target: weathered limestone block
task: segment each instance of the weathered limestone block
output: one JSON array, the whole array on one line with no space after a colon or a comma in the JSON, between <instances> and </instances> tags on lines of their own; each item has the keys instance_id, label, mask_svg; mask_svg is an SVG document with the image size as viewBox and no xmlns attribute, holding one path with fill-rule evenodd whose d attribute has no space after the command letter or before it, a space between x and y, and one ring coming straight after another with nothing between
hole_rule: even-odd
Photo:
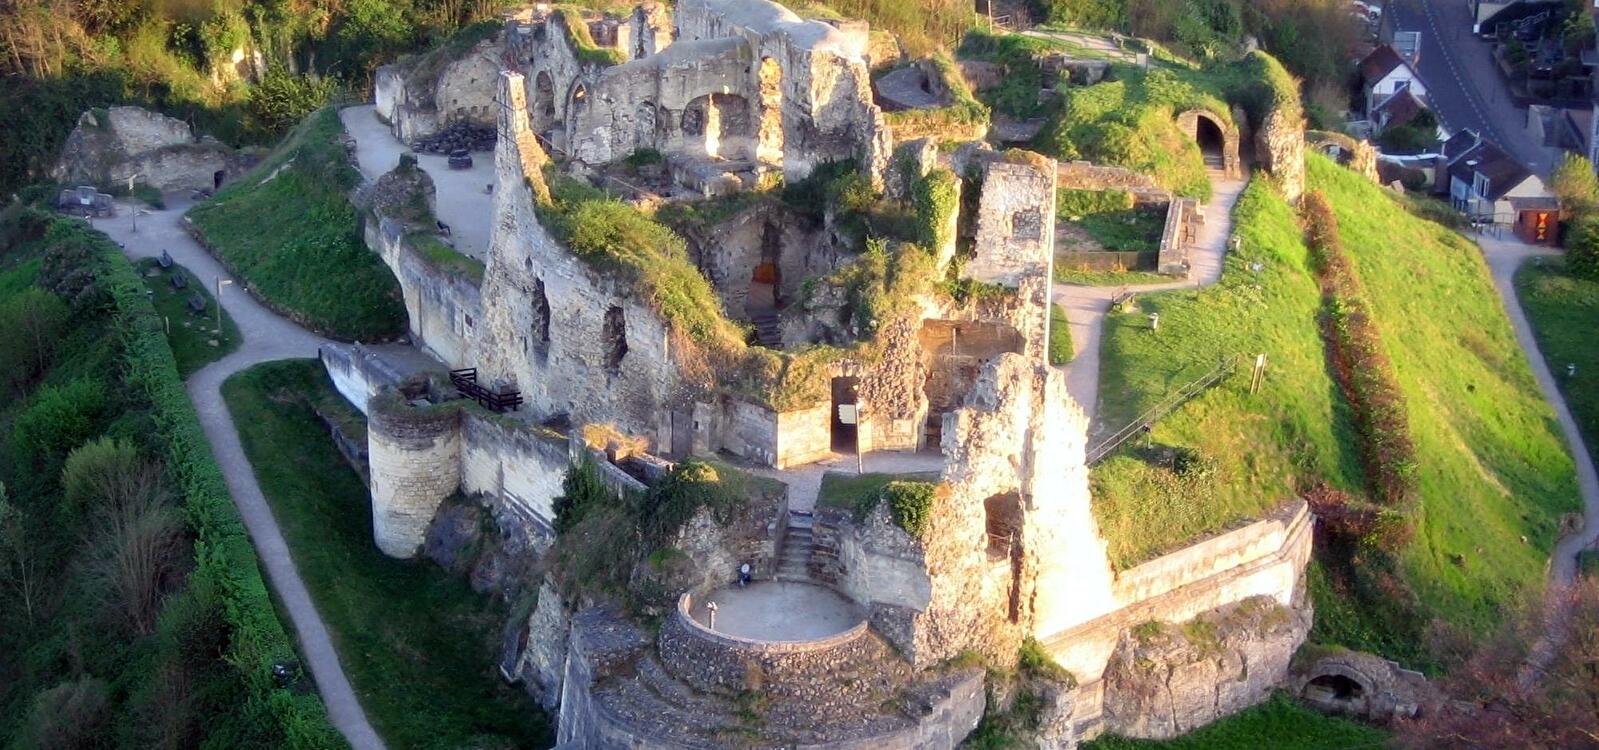
<instances>
[{"instance_id":1,"label":"weathered limestone block","mask_svg":"<svg viewBox=\"0 0 1599 750\"><path fill-rule=\"evenodd\" d=\"M461 477L461 413L458 407L449 405L412 406L397 394L389 393L373 398L368 405L369 429L369 453L372 470L373 536L379 549L391 557L409 558L417 553L440 504L458 489Z\"/></svg>"},{"instance_id":2,"label":"weathered limestone block","mask_svg":"<svg viewBox=\"0 0 1599 750\"><path fill-rule=\"evenodd\" d=\"M1209 612L1183 624L1160 623L1140 625L1124 633L1105 674L1104 718L1107 730L1130 737L1160 739L1171 738L1267 699L1287 678L1291 658L1308 632L1311 618L1308 609L1287 609L1269 597L1256 597Z\"/></svg>"},{"instance_id":3,"label":"weathered limestone block","mask_svg":"<svg viewBox=\"0 0 1599 750\"><path fill-rule=\"evenodd\" d=\"M1296 108L1276 108L1270 111L1256 132L1255 155L1263 167L1277 179L1287 200L1291 203L1296 203L1305 191L1306 172L1304 155L1306 146L1304 120Z\"/></svg>"},{"instance_id":4,"label":"weathered limestone block","mask_svg":"<svg viewBox=\"0 0 1599 750\"><path fill-rule=\"evenodd\" d=\"M63 147L61 155L51 173L52 179L69 184L92 184L102 186L126 186L129 179L163 190L209 189L215 187L218 173L225 179L242 171L244 162L232 149L209 137L196 139L187 123L136 107L123 107L85 111Z\"/></svg>"},{"instance_id":5,"label":"weathered limestone block","mask_svg":"<svg viewBox=\"0 0 1599 750\"><path fill-rule=\"evenodd\" d=\"M561 702L561 698L571 618L557 589L546 579L539 587L534 608L524 621L509 623L506 664L511 665L504 670L511 678L522 680L526 691L537 700L546 711L551 711Z\"/></svg>"},{"instance_id":6,"label":"weathered limestone block","mask_svg":"<svg viewBox=\"0 0 1599 750\"><path fill-rule=\"evenodd\" d=\"M493 122L497 108L494 103L495 83L505 52L502 35L498 34L466 49L453 58L444 58L453 48L443 46L417 58L379 67L374 76L375 114L389 124L395 136L402 141L409 143L432 135L451 123L463 120L485 125Z\"/></svg>"}]
</instances>

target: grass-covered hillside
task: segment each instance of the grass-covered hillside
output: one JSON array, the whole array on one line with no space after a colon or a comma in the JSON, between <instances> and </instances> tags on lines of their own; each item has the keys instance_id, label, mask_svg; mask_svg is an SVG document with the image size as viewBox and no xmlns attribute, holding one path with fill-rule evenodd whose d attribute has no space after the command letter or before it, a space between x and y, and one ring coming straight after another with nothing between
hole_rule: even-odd
<instances>
[{"instance_id":1,"label":"grass-covered hillside","mask_svg":"<svg viewBox=\"0 0 1599 750\"><path fill-rule=\"evenodd\" d=\"M1138 296L1135 308L1108 316L1101 346L1100 421L1113 430L1129 423L1186 384L1213 370L1224 357L1240 357L1238 372L1158 423L1150 435L1154 448L1135 447L1108 458L1093 471L1095 512L1117 567L1127 567L1177 547L1203 533L1225 529L1254 518L1294 496L1302 485L1324 480L1341 487L1359 487L1359 470L1351 452L1348 416L1328 374L1317 322L1320 299L1294 211L1266 180L1252 181L1233 212L1240 249L1227 255L1222 279L1211 287ZM1259 393L1249 394L1249 367L1257 353L1268 356L1267 376ZM1160 330L1149 331L1148 314L1160 313Z\"/></svg>"},{"instance_id":2,"label":"grass-covered hillside","mask_svg":"<svg viewBox=\"0 0 1599 750\"><path fill-rule=\"evenodd\" d=\"M1318 156L1310 156L1310 187L1325 193L1393 371L1415 447L1410 539L1355 561L1395 573L1365 577L1357 586L1319 569L1313 574L1319 612L1316 637L1423 661L1425 624L1435 618L1481 632L1526 593L1538 591L1561 513L1578 509L1573 469L1548 406L1537 389L1476 246L1449 229L1414 216L1380 188ZM1110 316L1104 337L1100 415L1108 427L1118 427L1230 355L1244 358L1242 370L1158 423L1150 435L1094 468L1095 510L1118 566L1134 564L1204 534L1229 528L1320 484L1358 498L1370 496L1349 405L1330 373L1321 329L1324 302L1293 211L1258 182L1247 190L1234 213L1241 249L1229 255L1221 283L1210 288L1142 296L1135 311ZM1247 393L1249 360L1266 353L1267 373L1259 394ZM1160 331L1149 332L1146 315L1161 313Z\"/></svg>"},{"instance_id":3,"label":"grass-covered hillside","mask_svg":"<svg viewBox=\"0 0 1599 750\"><path fill-rule=\"evenodd\" d=\"M1560 261L1546 261L1543 266L1526 265L1516 275L1516 285L1520 301L1533 327L1539 347L1558 383L1568 407L1577 421L1591 453L1599 443L1599 346L1595 346L1595 330L1599 328L1599 281L1581 279L1568 273ZM1575 374L1568 374L1570 365L1576 365Z\"/></svg>"},{"instance_id":4,"label":"grass-covered hillside","mask_svg":"<svg viewBox=\"0 0 1599 750\"><path fill-rule=\"evenodd\" d=\"M1551 409L1532 376L1477 247L1459 234L1411 215L1379 187L1321 157L1309 157L1310 186L1325 192L1335 211L1344 244L1363 283L1406 401L1416 453L1416 496L1420 503L1414 539L1401 556L1403 571L1426 611L1479 630L1496 622L1506 604L1539 587L1561 514L1580 508L1573 467Z\"/></svg>"},{"instance_id":5,"label":"grass-covered hillside","mask_svg":"<svg viewBox=\"0 0 1599 750\"><path fill-rule=\"evenodd\" d=\"M343 147L343 127L334 108L324 108L309 116L256 170L188 213L207 246L226 266L243 278L251 290L274 308L316 330L337 338L369 341L398 335L405 330L405 314L398 283L379 257L365 246L359 230L358 214L345 195L360 179Z\"/></svg>"}]
</instances>

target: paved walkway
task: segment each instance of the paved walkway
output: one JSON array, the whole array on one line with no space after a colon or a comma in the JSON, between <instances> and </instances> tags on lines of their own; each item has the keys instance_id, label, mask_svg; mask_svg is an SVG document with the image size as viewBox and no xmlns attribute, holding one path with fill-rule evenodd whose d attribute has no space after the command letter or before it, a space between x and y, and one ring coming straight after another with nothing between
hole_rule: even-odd
<instances>
[{"instance_id":1,"label":"paved walkway","mask_svg":"<svg viewBox=\"0 0 1599 750\"><path fill-rule=\"evenodd\" d=\"M1097 414L1100 374L1100 350L1104 321L1113 297L1123 291L1138 293L1207 286L1215 283L1221 276L1227 244L1231 233L1233 208L1247 183L1243 180L1226 180L1216 171L1211 171L1214 197L1204 208L1205 222L1193 247L1189 249L1190 273L1188 279L1174 282L1119 287L1054 284L1052 299L1066 311L1072 335L1074 359L1062 369L1066 371L1068 391L1092 422Z\"/></svg>"},{"instance_id":2,"label":"paved walkway","mask_svg":"<svg viewBox=\"0 0 1599 750\"><path fill-rule=\"evenodd\" d=\"M1522 675L1523 688L1536 680L1547 667L1566 635L1569 610L1565 593L1576 577L1578 554L1599 542L1599 477L1581 433L1536 342L1532 328L1518 299L1514 284L1514 274L1524 261L1534 256L1556 254L1551 249L1526 244L1514 239L1504 240L1483 236L1478 240L1519 342L1525 352L1534 375L1547 400L1553 406L1572 454L1584 507L1582 528L1558 540L1549 564L1549 625L1543 637L1534 645L1527 670Z\"/></svg>"},{"instance_id":3,"label":"paved walkway","mask_svg":"<svg viewBox=\"0 0 1599 750\"><path fill-rule=\"evenodd\" d=\"M493 153L473 152L473 167L465 170L453 170L448 167L447 157L435 154L418 154L418 163L434 181L437 217L451 227L450 239L457 251L486 263L493 220L492 194L485 192L485 186L496 182ZM356 139L356 157L360 172L372 182L395 168L401 154L409 151L408 147L393 136L388 127L377 118L374 105L361 105L343 108L339 113L347 132Z\"/></svg>"},{"instance_id":4,"label":"paved walkway","mask_svg":"<svg viewBox=\"0 0 1599 750\"><path fill-rule=\"evenodd\" d=\"M357 750L381 749L385 747L369 722L341 666L327 630L291 558L290 551L244 453L237 430L221 395L221 385L230 375L264 361L317 356L317 348L325 340L274 314L237 286L224 289L219 301L241 330L243 342L238 351L196 372L185 385L270 582L288 615L333 724ZM216 293L216 279L230 277L217 261L182 230L181 219L190 202L169 199L169 209L138 217L135 234L131 206L124 203L117 218L96 220L93 225L123 245L130 258L158 257L163 249Z\"/></svg>"}]
</instances>

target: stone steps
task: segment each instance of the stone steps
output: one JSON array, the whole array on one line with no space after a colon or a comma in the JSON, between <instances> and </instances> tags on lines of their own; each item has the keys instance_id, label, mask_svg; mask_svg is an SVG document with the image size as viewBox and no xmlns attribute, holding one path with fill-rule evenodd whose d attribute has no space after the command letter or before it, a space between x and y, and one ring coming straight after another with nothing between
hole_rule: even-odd
<instances>
[{"instance_id":1,"label":"stone steps","mask_svg":"<svg viewBox=\"0 0 1599 750\"><path fill-rule=\"evenodd\" d=\"M774 312L763 312L751 315L751 321L755 330L755 344L767 348L782 349L782 336L779 316Z\"/></svg>"},{"instance_id":2,"label":"stone steps","mask_svg":"<svg viewBox=\"0 0 1599 750\"><path fill-rule=\"evenodd\" d=\"M814 550L813 517L809 512L791 510L789 522L784 534L775 572L775 578L780 581L813 582L810 570Z\"/></svg>"}]
</instances>

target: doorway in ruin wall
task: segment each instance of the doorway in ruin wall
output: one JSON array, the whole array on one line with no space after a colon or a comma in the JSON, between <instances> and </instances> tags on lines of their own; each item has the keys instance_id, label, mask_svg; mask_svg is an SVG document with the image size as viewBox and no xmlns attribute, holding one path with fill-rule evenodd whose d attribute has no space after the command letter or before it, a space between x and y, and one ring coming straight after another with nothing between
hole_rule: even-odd
<instances>
[{"instance_id":1,"label":"doorway in ruin wall","mask_svg":"<svg viewBox=\"0 0 1599 750\"><path fill-rule=\"evenodd\" d=\"M783 164L784 137L782 119L783 98L782 89L782 70L780 64L772 57L762 57L758 72L760 103L760 114L756 158L761 163L779 166Z\"/></svg>"},{"instance_id":2,"label":"doorway in ruin wall","mask_svg":"<svg viewBox=\"0 0 1599 750\"><path fill-rule=\"evenodd\" d=\"M858 377L836 377L831 380L831 416L830 423L832 450L842 453L856 453L859 444Z\"/></svg>"},{"instance_id":3,"label":"doorway in ruin wall","mask_svg":"<svg viewBox=\"0 0 1599 750\"><path fill-rule=\"evenodd\" d=\"M552 79L548 71L540 71L535 78L534 93L534 111L540 128L548 128L556 118L556 107Z\"/></svg>"},{"instance_id":4,"label":"doorway in ruin wall","mask_svg":"<svg viewBox=\"0 0 1599 750\"><path fill-rule=\"evenodd\" d=\"M941 444L943 418L945 414L960 407L974 386L983 365L1003 353L1021 353L1024 348L1023 338L1015 327L1003 323L938 319L926 319L918 333L918 342L922 349L926 375L923 384L923 392L928 404L923 444L927 450L938 450Z\"/></svg>"}]
</instances>

